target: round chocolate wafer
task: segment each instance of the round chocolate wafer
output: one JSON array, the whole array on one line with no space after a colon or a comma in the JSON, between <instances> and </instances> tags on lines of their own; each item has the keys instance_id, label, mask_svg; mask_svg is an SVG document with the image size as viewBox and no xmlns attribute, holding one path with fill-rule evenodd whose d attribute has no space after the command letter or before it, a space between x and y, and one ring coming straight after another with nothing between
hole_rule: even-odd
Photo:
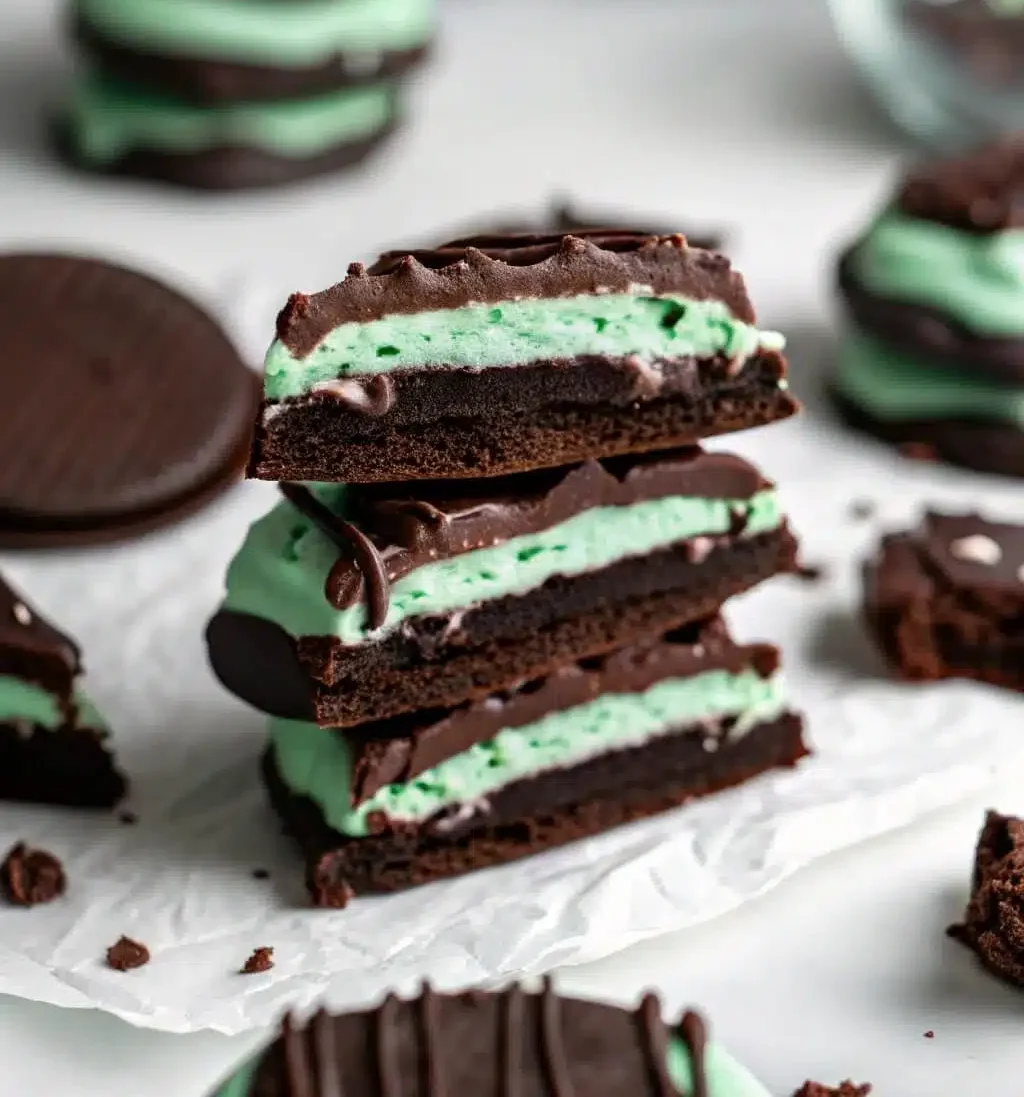
<instances>
[{"instance_id":1,"label":"round chocolate wafer","mask_svg":"<svg viewBox=\"0 0 1024 1097\"><path fill-rule=\"evenodd\" d=\"M258 382L216 322L194 303L150 277L102 261L63 255L0 255L0 367L5 397L0 408L0 547L26 547L109 541L147 531L175 520L201 506L240 476L258 400Z\"/></svg>"}]
</instances>

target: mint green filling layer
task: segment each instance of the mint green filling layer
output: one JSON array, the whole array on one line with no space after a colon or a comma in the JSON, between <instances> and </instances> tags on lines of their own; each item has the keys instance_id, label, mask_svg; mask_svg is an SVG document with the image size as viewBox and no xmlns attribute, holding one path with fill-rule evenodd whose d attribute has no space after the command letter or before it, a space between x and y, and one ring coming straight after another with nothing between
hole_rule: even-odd
<instances>
[{"instance_id":1,"label":"mint green filling layer","mask_svg":"<svg viewBox=\"0 0 1024 1097\"><path fill-rule=\"evenodd\" d=\"M346 323L336 328L305 358L295 358L278 339L271 346L265 361L266 397L278 400L307 393L317 384L342 377L379 374L401 369L466 367L476 369L523 365L538 360L588 355L649 360L687 355L709 356L720 353L740 361L761 348L782 349L785 340L778 333L764 332L733 317L721 301L694 301L675 296L654 297L630 294L595 294L572 297L523 300L387 317L364 323Z\"/></svg>"},{"instance_id":2,"label":"mint green filling layer","mask_svg":"<svg viewBox=\"0 0 1024 1097\"><path fill-rule=\"evenodd\" d=\"M940 309L974 332L995 337L1024 335L1024 230L1012 230L986 235L967 233L950 227L889 211L877 220L855 252L853 262L856 275L863 285L878 295Z\"/></svg>"},{"instance_id":3,"label":"mint green filling layer","mask_svg":"<svg viewBox=\"0 0 1024 1097\"><path fill-rule=\"evenodd\" d=\"M993 382L981 377L934 366L894 349L859 331L852 330L843 338L834 385L845 397L877 419L898 421L937 418L974 418L1005 423L1024 428L1024 387L1014 387Z\"/></svg>"},{"instance_id":4,"label":"mint green filling layer","mask_svg":"<svg viewBox=\"0 0 1024 1097\"><path fill-rule=\"evenodd\" d=\"M728 533L737 509L749 515L744 535L750 536L779 527L783 518L775 491L766 489L747 500L728 501L686 497L670 497L623 507L595 507L547 530L510 539L506 542L421 566L392 585L389 610L382 628L370 633L365 603L337 611L324 596L325 581L339 554L336 545L286 501L254 524L227 571L225 608L270 619L292 635L334 635L351 646L389 634L408 618L449 612L507 596L526 594L554 576L571 576L603 568L631 556L639 556L693 537ZM310 485L334 513L344 513L345 485Z\"/></svg>"},{"instance_id":5,"label":"mint green filling layer","mask_svg":"<svg viewBox=\"0 0 1024 1097\"><path fill-rule=\"evenodd\" d=\"M347 89L312 99L205 107L167 99L92 75L81 79L70 100L67 116L77 152L88 162L104 165L138 149L182 154L195 153L223 146L253 147L285 157L311 157L348 141L357 141L379 132L393 119L396 93L390 84Z\"/></svg>"},{"instance_id":6,"label":"mint green filling layer","mask_svg":"<svg viewBox=\"0 0 1024 1097\"><path fill-rule=\"evenodd\" d=\"M110 41L140 50L194 58L301 68L325 63L338 53L412 49L427 43L434 33L436 0L76 0L76 8L85 21Z\"/></svg>"},{"instance_id":7,"label":"mint green filling layer","mask_svg":"<svg viewBox=\"0 0 1024 1097\"><path fill-rule=\"evenodd\" d=\"M39 686L13 676L0 675L0 722L23 721L28 724L54 730L64 724L64 717L57 699L53 694ZM75 697L78 725L101 730L105 728L105 724L91 701L82 694L76 693Z\"/></svg>"},{"instance_id":8,"label":"mint green filling layer","mask_svg":"<svg viewBox=\"0 0 1024 1097\"><path fill-rule=\"evenodd\" d=\"M733 675L719 671L659 682L644 693L604 695L587 704L551 714L532 724L499 732L490 742L478 744L423 773L410 783L389 785L355 808L351 807L350 755L344 738L310 723L272 719L270 734L280 775L292 791L316 801L331 828L357 838L368 833L366 818L377 811L394 820L424 820L445 807L476 801L518 780L557 768L574 766L610 751L637 747L695 721L718 716L740 716L733 734L779 714L784 706L784 693L780 676L764 679L752 670Z\"/></svg>"},{"instance_id":9,"label":"mint green filling layer","mask_svg":"<svg viewBox=\"0 0 1024 1097\"><path fill-rule=\"evenodd\" d=\"M705 1073L710 1097L770 1097L768 1092L754 1076L717 1044L711 1042L705 1050ZM668 1045L667 1062L669 1072L679 1092L688 1097L693 1094L693 1073L689 1053L684 1043L676 1038L671 1038ZM248 1097L256 1065L255 1059L241 1068L218 1089L212 1097Z\"/></svg>"}]
</instances>

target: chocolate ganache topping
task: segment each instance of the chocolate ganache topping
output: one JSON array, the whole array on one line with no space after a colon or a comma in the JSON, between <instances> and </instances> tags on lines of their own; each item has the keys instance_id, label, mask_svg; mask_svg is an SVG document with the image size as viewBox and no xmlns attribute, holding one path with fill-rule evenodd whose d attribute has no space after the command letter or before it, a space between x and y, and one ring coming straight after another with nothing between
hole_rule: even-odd
<instances>
[{"instance_id":1,"label":"chocolate ganache topping","mask_svg":"<svg viewBox=\"0 0 1024 1097\"><path fill-rule=\"evenodd\" d=\"M325 596L336 609L345 609L367 599L370 628L378 629L387 618L391 585L418 567L552 527L594 507L627 506L672 495L745 501L768 485L755 468L736 456L690 448L681 451L588 461L575 466L483 480L353 486L349 490L345 516L335 514L305 486L288 483L278 485L286 498L340 548L340 554L325 583ZM745 517L738 514L733 531L741 531Z\"/></svg>"},{"instance_id":2,"label":"chocolate ganache topping","mask_svg":"<svg viewBox=\"0 0 1024 1097\"><path fill-rule=\"evenodd\" d=\"M320 1010L305 1028L286 1018L281 1040L262 1057L254 1081L254 1093L282 1092L289 1097L345 1097L352 1094L397 1097L410 1090L406 1070L417 1069L416 1090L427 1097L459 1097L460 1093L494 1093L495 1097L581 1097L600 1092L612 1097L709 1097L706 1058L708 1036L700 1015L689 1010L671 1030L665 1025L657 995L647 994L633 1014L610 1007L558 997L547 978L539 994L527 994L517 984L500 993L473 992L444 996L426 986L416 1000L403 1001L390 994L373 1012L337 1017ZM685 1044L691 1068L692 1088L682 1095L669 1074L667 1063L670 1034ZM604 1059L615 1048L615 1070L599 1079L586 1049L596 1038ZM461 1052L465 1041L486 1046L488 1055L472 1057L472 1066Z\"/></svg>"}]
</instances>

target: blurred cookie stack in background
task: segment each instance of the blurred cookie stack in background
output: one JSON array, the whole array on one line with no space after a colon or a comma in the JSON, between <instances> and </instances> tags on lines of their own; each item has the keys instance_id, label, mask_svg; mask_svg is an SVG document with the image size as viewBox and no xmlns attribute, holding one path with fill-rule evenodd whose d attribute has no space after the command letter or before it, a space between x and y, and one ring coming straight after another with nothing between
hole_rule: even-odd
<instances>
[{"instance_id":1,"label":"blurred cookie stack in background","mask_svg":"<svg viewBox=\"0 0 1024 1097\"><path fill-rule=\"evenodd\" d=\"M425 58L435 30L436 0L265 0L245 4L232 0L73 0L68 20L83 63L58 130L63 152L78 166L92 171L145 177L195 188L220 190L273 185L346 168L361 161L393 132L404 114L404 78Z\"/></svg>"}]
</instances>

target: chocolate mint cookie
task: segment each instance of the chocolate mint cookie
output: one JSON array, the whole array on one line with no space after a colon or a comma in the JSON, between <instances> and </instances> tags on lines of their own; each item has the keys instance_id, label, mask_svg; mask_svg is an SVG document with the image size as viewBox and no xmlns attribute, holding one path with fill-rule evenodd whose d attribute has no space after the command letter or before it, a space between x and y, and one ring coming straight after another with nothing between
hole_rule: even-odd
<instances>
[{"instance_id":1,"label":"chocolate mint cookie","mask_svg":"<svg viewBox=\"0 0 1024 1097\"><path fill-rule=\"evenodd\" d=\"M82 669L77 645L48 622L25 600L0 578L0 798L50 803L75 807L112 807L125 795L126 783L104 745L109 733L97 711L76 685Z\"/></svg>"},{"instance_id":2,"label":"chocolate mint cookie","mask_svg":"<svg viewBox=\"0 0 1024 1097\"><path fill-rule=\"evenodd\" d=\"M1024 144L1018 139L993 144L966 157L929 163L907 175L893 201L839 261L838 286L848 321L832 385L839 409L850 424L896 445L914 446L938 458L979 470L1024 476L1024 230L1019 222L1024 175Z\"/></svg>"},{"instance_id":3,"label":"chocolate mint cookie","mask_svg":"<svg viewBox=\"0 0 1024 1097\"><path fill-rule=\"evenodd\" d=\"M393 891L521 858L646 817L741 782L774 767L794 765L805 753L799 718L786 711L777 650L766 645L736 646L718 619L601 657L564 666L543 678L453 709L418 712L342 731L287 720L273 720L263 769L273 804L305 857L308 887L316 905L341 908L356 895Z\"/></svg>"},{"instance_id":4,"label":"chocolate mint cookie","mask_svg":"<svg viewBox=\"0 0 1024 1097\"><path fill-rule=\"evenodd\" d=\"M963 924L950 927L949 934L973 950L983 965L999 978L1024 988L1024 820L989 811L977 843L970 898Z\"/></svg>"},{"instance_id":5,"label":"chocolate mint cookie","mask_svg":"<svg viewBox=\"0 0 1024 1097\"><path fill-rule=\"evenodd\" d=\"M226 600L206 635L213 669L231 691L272 715L347 726L422 708L452 705L545 673L556 664L595 654L715 612L727 598L795 565L796 548L773 488L752 465L734 456L688 449L669 453L617 458L502 478L395 485L283 485L286 500L253 527L228 571Z\"/></svg>"},{"instance_id":6,"label":"chocolate mint cookie","mask_svg":"<svg viewBox=\"0 0 1024 1097\"><path fill-rule=\"evenodd\" d=\"M17 254L0 256L0 345L5 363L5 398L0 409L0 547L77 544L120 539L176 521L200 507L239 479L248 444L258 384L216 322L195 304L152 278L108 263L70 256Z\"/></svg>"},{"instance_id":7,"label":"chocolate mint cookie","mask_svg":"<svg viewBox=\"0 0 1024 1097\"><path fill-rule=\"evenodd\" d=\"M877 557L866 565L864 573L865 612L868 625L889 662L901 677L924 682L948 678L970 678L1024 691L1024 637L1019 626L1024 613L1024 527L989 521L977 515L951 515L928 512L918 529L884 537Z\"/></svg>"},{"instance_id":8,"label":"chocolate mint cookie","mask_svg":"<svg viewBox=\"0 0 1024 1097\"><path fill-rule=\"evenodd\" d=\"M340 284L313 296L294 294L278 319L277 337L267 356L264 398L249 473L263 479L365 482L493 476L615 454L656 450L785 418L798 406L787 391L781 336L759 331L741 278L722 256L689 247L683 238L597 232L577 235L480 237L425 251L386 254L368 270L356 263Z\"/></svg>"},{"instance_id":9,"label":"chocolate mint cookie","mask_svg":"<svg viewBox=\"0 0 1024 1097\"><path fill-rule=\"evenodd\" d=\"M211 1097L334 1097L341 1093L389 1097L416 1092L432 1097L448 1094L544 1097L586 1094L590 1097L769 1097L766 1089L718 1045L709 1041L706 1024L696 1012L688 1012L672 1024L664 1024L658 999L649 993L634 1011L558 996L547 982L539 995L515 987L500 993L473 991L457 995L440 995L426 987L419 998L404 1001L389 995L377 1009L334 1016L320 1010L305 1026L286 1018L279 1037L222 1083Z\"/></svg>"}]
</instances>

